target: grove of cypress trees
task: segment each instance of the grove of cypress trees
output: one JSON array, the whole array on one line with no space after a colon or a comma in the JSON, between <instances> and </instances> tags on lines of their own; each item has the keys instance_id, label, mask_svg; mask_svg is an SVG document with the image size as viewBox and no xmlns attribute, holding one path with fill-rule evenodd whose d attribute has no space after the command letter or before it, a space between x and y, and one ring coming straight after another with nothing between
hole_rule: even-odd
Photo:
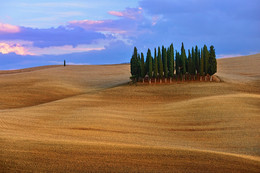
<instances>
[{"instance_id":1,"label":"grove of cypress trees","mask_svg":"<svg viewBox=\"0 0 260 173\"><path fill-rule=\"evenodd\" d=\"M151 83L151 79L154 78L156 84L156 80L159 76L161 84L161 80L164 76L165 82L167 82L167 78L170 77L170 83L174 75L174 69L176 69L176 80L181 79L186 80L188 76L190 80L194 80L197 73L197 79L202 80L202 76L207 75L204 80L208 80L210 75L210 79L212 82L212 75L217 72L217 63L215 51L214 46L210 46L209 51L205 44L202 49L198 49L198 46L191 48L193 49L188 49L188 58L183 43L182 42L181 52L176 51L175 56L174 55L174 49L172 43L167 49L162 45L162 52L159 46L158 49L158 57L156 51L156 47L154 50L154 59L151 55L150 48L147 52L146 61L144 61L144 53L138 54L136 46L134 47L134 51L130 62L131 76L130 78L134 81L138 81L139 79L143 79L143 83L146 75L148 74L149 78L149 83Z\"/></svg>"},{"instance_id":2,"label":"grove of cypress trees","mask_svg":"<svg viewBox=\"0 0 260 173\"><path fill-rule=\"evenodd\" d=\"M160 47L158 47L158 53L159 67L159 72L160 81L161 83L161 79L163 78L163 68L162 57L161 56Z\"/></svg>"}]
</instances>

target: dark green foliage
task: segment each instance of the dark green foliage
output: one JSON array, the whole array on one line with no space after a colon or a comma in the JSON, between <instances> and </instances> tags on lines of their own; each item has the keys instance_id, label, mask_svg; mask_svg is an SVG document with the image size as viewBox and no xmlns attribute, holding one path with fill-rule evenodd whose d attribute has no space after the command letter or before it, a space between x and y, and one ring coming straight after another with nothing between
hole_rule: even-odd
<instances>
[{"instance_id":1,"label":"dark green foliage","mask_svg":"<svg viewBox=\"0 0 260 173\"><path fill-rule=\"evenodd\" d=\"M200 70L200 59L198 47L197 45L195 48L195 68L196 74L198 74Z\"/></svg>"},{"instance_id":2,"label":"dark green foliage","mask_svg":"<svg viewBox=\"0 0 260 173\"><path fill-rule=\"evenodd\" d=\"M153 73L153 69L152 58L150 49L149 48L147 53L148 67L148 74L149 78L152 78Z\"/></svg>"},{"instance_id":3,"label":"dark green foliage","mask_svg":"<svg viewBox=\"0 0 260 173\"><path fill-rule=\"evenodd\" d=\"M165 58L164 51L164 47L163 45L161 50L162 52L162 56L163 68L165 67L164 62L164 56Z\"/></svg>"},{"instance_id":4,"label":"dark green foliage","mask_svg":"<svg viewBox=\"0 0 260 173\"><path fill-rule=\"evenodd\" d=\"M145 75L145 70L144 57L143 53L141 53L141 77L144 78L146 74Z\"/></svg>"},{"instance_id":5,"label":"dark green foliage","mask_svg":"<svg viewBox=\"0 0 260 173\"><path fill-rule=\"evenodd\" d=\"M170 69L169 71L170 67L170 55L171 57L170 52L170 47L168 47L166 52L167 56L167 65L168 71L169 69L168 75L170 75L169 72L170 74Z\"/></svg>"},{"instance_id":6,"label":"dark green foliage","mask_svg":"<svg viewBox=\"0 0 260 173\"><path fill-rule=\"evenodd\" d=\"M200 72L200 60L201 62L200 53L200 49L198 49L198 55L199 63L198 61L199 65L198 70L198 75Z\"/></svg>"},{"instance_id":7,"label":"dark green foliage","mask_svg":"<svg viewBox=\"0 0 260 173\"><path fill-rule=\"evenodd\" d=\"M161 54L160 49L160 47L158 47L158 54L159 68L159 77L162 78L163 76L163 66Z\"/></svg>"},{"instance_id":8,"label":"dark green foliage","mask_svg":"<svg viewBox=\"0 0 260 173\"><path fill-rule=\"evenodd\" d=\"M164 66L164 77L167 78L168 78L168 70L167 61L167 57L166 48L164 48L163 51L164 59L163 57L164 63L163 62Z\"/></svg>"},{"instance_id":9,"label":"dark green foliage","mask_svg":"<svg viewBox=\"0 0 260 173\"><path fill-rule=\"evenodd\" d=\"M182 74L186 74L186 60L187 58L186 53L184 48L184 44L182 42L181 53L181 72Z\"/></svg>"},{"instance_id":10,"label":"dark green foliage","mask_svg":"<svg viewBox=\"0 0 260 173\"><path fill-rule=\"evenodd\" d=\"M208 74L208 70L209 64L208 66L209 62L209 53L206 45L205 44L203 48L204 62L204 70L205 74Z\"/></svg>"},{"instance_id":11,"label":"dark green foliage","mask_svg":"<svg viewBox=\"0 0 260 173\"><path fill-rule=\"evenodd\" d=\"M141 78L142 80L148 74L149 78L156 78L160 77L161 80L164 76L166 78L170 77L174 77L174 69L176 69L176 79L180 77L185 77L192 75L195 80L195 74L206 75L214 75L217 71L217 64L215 51L214 46L211 46L209 51L205 44L201 50L196 47L188 50L188 58L183 44L182 42L181 52L176 51L175 56L175 62L174 59L174 49L172 43L169 48L166 49L163 45L162 48L162 53L160 47L158 47L158 57L155 48L154 52L154 59L151 55L150 48L147 52L146 60L144 63L144 57L143 53L138 54L136 46L130 62L131 66L131 75L132 73L131 79L137 81Z\"/></svg>"},{"instance_id":12,"label":"dark green foliage","mask_svg":"<svg viewBox=\"0 0 260 173\"><path fill-rule=\"evenodd\" d=\"M214 46L211 46L210 49L209 56L208 65L209 63L208 70L208 74L211 75L215 74L217 71L217 64L215 52Z\"/></svg>"},{"instance_id":13,"label":"dark green foliage","mask_svg":"<svg viewBox=\"0 0 260 173\"><path fill-rule=\"evenodd\" d=\"M203 49L201 49L201 53L200 66L200 75L203 76L204 74L204 60Z\"/></svg>"},{"instance_id":14,"label":"dark green foliage","mask_svg":"<svg viewBox=\"0 0 260 173\"><path fill-rule=\"evenodd\" d=\"M168 64L169 76L172 77L173 77L174 73L174 49L173 51L174 47L173 49L173 44L171 44L169 49L169 53L167 54L168 56L167 55L168 60Z\"/></svg>"},{"instance_id":15,"label":"dark green foliage","mask_svg":"<svg viewBox=\"0 0 260 173\"><path fill-rule=\"evenodd\" d=\"M138 64L138 68L137 77L137 81L141 75L141 61L140 54L137 54Z\"/></svg>"},{"instance_id":16,"label":"dark green foliage","mask_svg":"<svg viewBox=\"0 0 260 173\"><path fill-rule=\"evenodd\" d=\"M180 73L180 56L179 52L176 51L175 62L176 60L176 65L175 70L176 68L176 74L179 75Z\"/></svg>"},{"instance_id":17,"label":"dark green foliage","mask_svg":"<svg viewBox=\"0 0 260 173\"><path fill-rule=\"evenodd\" d=\"M131 70L132 78L134 78L138 79L139 75L138 74L139 70L139 66L138 57L137 49L135 46L134 51L134 52L132 56L130 64L131 64Z\"/></svg>"},{"instance_id":18,"label":"dark green foliage","mask_svg":"<svg viewBox=\"0 0 260 173\"><path fill-rule=\"evenodd\" d=\"M191 55L190 48L188 51L188 69L187 70L189 74L192 74L193 66Z\"/></svg>"},{"instance_id":19,"label":"dark green foliage","mask_svg":"<svg viewBox=\"0 0 260 173\"><path fill-rule=\"evenodd\" d=\"M191 66L192 70L191 68L191 74L193 75L197 74L195 73L196 69L196 65L195 64L196 60L195 62L196 57L195 54L194 47L192 47L192 56L191 54L192 58L191 57L192 61L192 68Z\"/></svg>"},{"instance_id":20,"label":"dark green foliage","mask_svg":"<svg viewBox=\"0 0 260 173\"><path fill-rule=\"evenodd\" d=\"M154 77L157 78L158 76L158 59L156 53L156 49L155 47L154 56Z\"/></svg>"}]
</instances>

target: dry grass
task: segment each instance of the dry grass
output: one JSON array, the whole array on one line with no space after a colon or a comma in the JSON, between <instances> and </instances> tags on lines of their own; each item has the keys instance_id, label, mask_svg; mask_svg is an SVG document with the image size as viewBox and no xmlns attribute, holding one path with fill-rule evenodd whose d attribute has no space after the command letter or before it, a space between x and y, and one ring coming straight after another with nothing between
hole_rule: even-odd
<instances>
[{"instance_id":1,"label":"dry grass","mask_svg":"<svg viewBox=\"0 0 260 173\"><path fill-rule=\"evenodd\" d=\"M43 172L138 172L260 172L260 130L260 92L258 87L259 83L259 55L233 59L220 59L218 65L219 71L218 76L225 81L220 83L200 82L181 83L169 85L119 85L129 82L129 65L97 66L74 66L45 68L10 74L0 74L0 133L0 168L5 172L28 172L32 171ZM253 66L244 76L244 66L255 60L258 65ZM241 72L234 68L228 69L229 65L235 65Z\"/></svg>"}]
</instances>

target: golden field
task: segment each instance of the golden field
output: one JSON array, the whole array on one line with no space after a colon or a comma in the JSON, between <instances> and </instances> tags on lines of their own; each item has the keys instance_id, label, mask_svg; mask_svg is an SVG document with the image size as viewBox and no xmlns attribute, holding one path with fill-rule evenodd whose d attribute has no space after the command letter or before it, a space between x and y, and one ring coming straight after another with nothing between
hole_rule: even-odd
<instances>
[{"instance_id":1,"label":"golden field","mask_svg":"<svg viewBox=\"0 0 260 173\"><path fill-rule=\"evenodd\" d=\"M129 85L130 69L129 64L117 65L91 66L50 66L11 71L0 71L0 172L260 172L260 54L224 59L218 59L218 76L222 82L201 82L197 81L181 82L175 82L171 84L145 84Z\"/></svg>"}]
</instances>

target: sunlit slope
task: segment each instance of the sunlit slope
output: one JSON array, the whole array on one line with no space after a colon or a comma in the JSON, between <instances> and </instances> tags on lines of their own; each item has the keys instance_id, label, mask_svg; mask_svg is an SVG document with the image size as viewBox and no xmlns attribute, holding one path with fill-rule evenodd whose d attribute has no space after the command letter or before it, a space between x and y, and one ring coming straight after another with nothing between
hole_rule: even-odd
<instances>
[{"instance_id":1,"label":"sunlit slope","mask_svg":"<svg viewBox=\"0 0 260 173\"><path fill-rule=\"evenodd\" d=\"M217 75L221 76L223 80L225 80L231 82L251 82L256 80L260 81L260 71L259 67L260 63L260 54L254 54L256 55L243 56L239 57L229 58L218 59L218 71Z\"/></svg>"},{"instance_id":2,"label":"sunlit slope","mask_svg":"<svg viewBox=\"0 0 260 173\"><path fill-rule=\"evenodd\" d=\"M67 67L59 66L49 66L18 70L10 71L0 71L0 93L1 97L0 102L0 109L8 108L12 108L36 105L42 103L44 103L84 93L94 91L105 88L115 86L119 84L126 83L129 79L129 65L108 65L106 66L65 66Z\"/></svg>"},{"instance_id":3,"label":"sunlit slope","mask_svg":"<svg viewBox=\"0 0 260 173\"><path fill-rule=\"evenodd\" d=\"M32 170L39 172L82 172L92 171L96 172L115 171L127 172L131 171L150 172L260 172L260 93L256 86L259 80L257 75L245 81L243 75L233 82L235 76L239 76L239 71L228 69L224 61L235 65L241 58L222 59L218 65L219 71L218 76L225 82L194 82L176 83L169 85L117 85L125 83L129 80L129 65L97 66L74 66L47 68L24 73L13 73L11 78L5 74L0 75L1 86L7 85L5 92L1 91L6 96L16 94L10 91L14 90L22 96L23 100L18 98L15 101L16 109L8 109L13 102L11 101L0 109L0 168L6 172L15 171L28 172ZM58 90L62 93L49 101L45 100L42 104L36 104L37 97L28 97L26 90L22 90L15 81L29 80L35 77L39 80L31 83L35 90L39 91L48 86L49 96ZM71 95L65 95L60 91L65 90L71 91ZM30 101L32 106L24 104L24 100ZM0 103L4 103L5 97L1 97ZM258 73L257 68L249 73ZM39 96L45 96L40 91ZM243 71L243 66L239 67Z\"/></svg>"}]
</instances>

